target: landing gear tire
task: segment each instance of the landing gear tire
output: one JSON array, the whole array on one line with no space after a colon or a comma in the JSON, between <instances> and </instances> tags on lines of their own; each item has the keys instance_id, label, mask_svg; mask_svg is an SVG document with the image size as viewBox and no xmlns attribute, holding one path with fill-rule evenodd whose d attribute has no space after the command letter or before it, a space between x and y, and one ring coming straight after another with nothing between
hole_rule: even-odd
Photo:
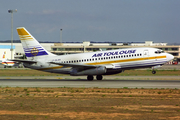
<instances>
[{"instance_id":1,"label":"landing gear tire","mask_svg":"<svg viewBox=\"0 0 180 120\"><path fill-rule=\"evenodd\" d=\"M96 78L98 80L102 80L103 76L102 78L102 75L97 75Z\"/></svg>"},{"instance_id":2,"label":"landing gear tire","mask_svg":"<svg viewBox=\"0 0 180 120\"><path fill-rule=\"evenodd\" d=\"M87 80L91 81L95 78L91 75L88 75L87 78Z\"/></svg>"},{"instance_id":3,"label":"landing gear tire","mask_svg":"<svg viewBox=\"0 0 180 120\"><path fill-rule=\"evenodd\" d=\"M153 69L152 74L156 74L156 70L155 72Z\"/></svg>"}]
</instances>

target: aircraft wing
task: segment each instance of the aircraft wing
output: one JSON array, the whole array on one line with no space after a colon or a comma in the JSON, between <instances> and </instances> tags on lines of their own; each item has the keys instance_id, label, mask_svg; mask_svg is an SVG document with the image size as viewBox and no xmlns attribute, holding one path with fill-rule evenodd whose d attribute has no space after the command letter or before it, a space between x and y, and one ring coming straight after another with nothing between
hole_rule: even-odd
<instances>
[{"instance_id":1,"label":"aircraft wing","mask_svg":"<svg viewBox=\"0 0 180 120\"><path fill-rule=\"evenodd\" d=\"M37 61L32 61L26 60L14 59L12 60L9 61L19 62L28 63L34 64L32 63L37 63Z\"/></svg>"},{"instance_id":2,"label":"aircraft wing","mask_svg":"<svg viewBox=\"0 0 180 120\"><path fill-rule=\"evenodd\" d=\"M89 75L98 74L100 75L106 73L106 69L105 66L93 65L82 64L78 64L72 63L74 64L70 63L61 63L53 62L49 62L50 64L54 64L66 67L72 67L72 71L70 71L70 75L75 75L73 76L80 75Z\"/></svg>"},{"instance_id":3,"label":"aircraft wing","mask_svg":"<svg viewBox=\"0 0 180 120\"><path fill-rule=\"evenodd\" d=\"M74 64L70 63L62 63L52 62L48 62L52 64L61 65L67 67L81 68L88 69L100 67L102 66L94 65L90 65L82 64L78 64L72 63Z\"/></svg>"}]
</instances>

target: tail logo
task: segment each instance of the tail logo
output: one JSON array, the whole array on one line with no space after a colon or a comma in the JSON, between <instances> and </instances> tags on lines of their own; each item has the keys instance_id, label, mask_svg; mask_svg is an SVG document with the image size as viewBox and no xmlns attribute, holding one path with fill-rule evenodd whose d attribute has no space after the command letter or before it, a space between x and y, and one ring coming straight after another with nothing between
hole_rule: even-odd
<instances>
[{"instance_id":1,"label":"tail logo","mask_svg":"<svg viewBox=\"0 0 180 120\"><path fill-rule=\"evenodd\" d=\"M31 54L35 56L39 53L39 50L38 49L34 47L31 51Z\"/></svg>"}]
</instances>

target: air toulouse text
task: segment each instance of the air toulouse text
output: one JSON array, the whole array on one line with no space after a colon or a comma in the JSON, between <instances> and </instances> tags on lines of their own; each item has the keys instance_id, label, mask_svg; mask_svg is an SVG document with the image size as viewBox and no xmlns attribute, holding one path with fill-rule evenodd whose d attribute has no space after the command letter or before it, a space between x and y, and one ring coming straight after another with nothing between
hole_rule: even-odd
<instances>
[{"instance_id":1,"label":"air toulouse text","mask_svg":"<svg viewBox=\"0 0 180 120\"><path fill-rule=\"evenodd\" d=\"M129 54L135 53L137 51L135 50L124 50L120 51L109 52L101 53L97 53L92 56L93 57L99 57L106 56L110 56L113 55L111 56L116 55Z\"/></svg>"}]
</instances>

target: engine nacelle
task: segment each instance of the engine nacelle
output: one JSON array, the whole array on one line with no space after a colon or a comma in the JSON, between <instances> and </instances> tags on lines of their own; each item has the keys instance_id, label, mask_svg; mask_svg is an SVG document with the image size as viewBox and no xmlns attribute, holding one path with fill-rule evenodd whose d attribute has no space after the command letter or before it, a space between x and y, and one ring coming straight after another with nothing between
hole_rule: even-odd
<instances>
[{"instance_id":1,"label":"engine nacelle","mask_svg":"<svg viewBox=\"0 0 180 120\"><path fill-rule=\"evenodd\" d=\"M106 68L104 67L98 67L96 68L90 69L78 71L77 69L73 69L70 74L71 75L75 76L82 75L101 75L106 73Z\"/></svg>"}]
</instances>

